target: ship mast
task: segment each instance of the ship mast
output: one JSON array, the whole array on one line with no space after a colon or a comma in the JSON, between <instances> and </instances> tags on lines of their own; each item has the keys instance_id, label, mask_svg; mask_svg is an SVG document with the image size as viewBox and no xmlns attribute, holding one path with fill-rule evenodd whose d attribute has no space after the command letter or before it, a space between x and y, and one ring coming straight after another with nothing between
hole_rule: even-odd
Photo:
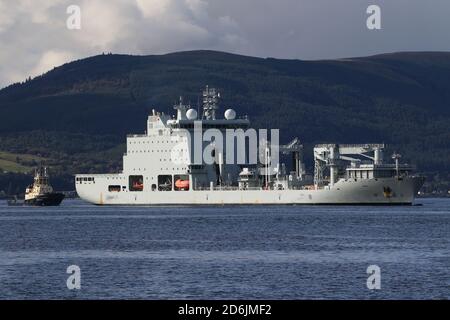
<instances>
[{"instance_id":1,"label":"ship mast","mask_svg":"<svg viewBox=\"0 0 450 320\"><path fill-rule=\"evenodd\" d=\"M189 106L184 104L183 102L183 98L184 97L180 96L179 101L179 103L174 105L174 109L177 110L177 120L185 120L187 119L186 115L186 111L191 107Z\"/></svg>"},{"instance_id":2,"label":"ship mast","mask_svg":"<svg viewBox=\"0 0 450 320\"><path fill-rule=\"evenodd\" d=\"M394 152L393 156L392 154L392 159L394 159L395 163L396 175L398 179L399 177L399 160L401 157L401 155L396 152Z\"/></svg>"},{"instance_id":3,"label":"ship mast","mask_svg":"<svg viewBox=\"0 0 450 320\"><path fill-rule=\"evenodd\" d=\"M218 108L218 101L220 97L220 93L217 92L215 88L209 88L209 86L206 86L206 88L203 92L203 119L208 120L215 120L216 118L216 111Z\"/></svg>"}]
</instances>

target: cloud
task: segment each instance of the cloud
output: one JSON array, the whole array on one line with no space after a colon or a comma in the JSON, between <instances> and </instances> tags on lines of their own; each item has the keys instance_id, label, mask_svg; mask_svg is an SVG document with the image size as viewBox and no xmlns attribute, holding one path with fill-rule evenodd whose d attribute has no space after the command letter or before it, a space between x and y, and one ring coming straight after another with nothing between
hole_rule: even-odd
<instances>
[{"instance_id":1,"label":"cloud","mask_svg":"<svg viewBox=\"0 0 450 320\"><path fill-rule=\"evenodd\" d=\"M38 6L35 0L22 0L18 1L19 10L25 13L29 13L31 18L31 22L35 24L40 24L49 23L53 20L53 16L51 14L51 9L63 3L63 0L39 0Z\"/></svg>"},{"instance_id":2,"label":"cloud","mask_svg":"<svg viewBox=\"0 0 450 320\"><path fill-rule=\"evenodd\" d=\"M216 17L209 15L210 5L206 0L45 0L38 1L30 0L16 0L13 5L7 0L0 0L0 43L4 44L0 53L0 87L38 75L70 60L106 52L133 54L153 54L184 50L205 48L226 50L231 45L241 45L246 42L241 37L238 24L230 17ZM68 30L66 26L67 15L66 10L69 5L78 5L81 10L81 30Z\"/></svg>"},{"instance_id":3,"label":"cloud","mask_svg":"<svg viewBox=\"0 0 450 320\"><path fill-rule=\"evenodd\" d=\"M171 3L171 0L136 0L137 5L144 17L149 18L149 17L156 18L160 17L164 14L167 13L168 8Z\"/></svg>"},{"instance_id":4,"label":"cloud","mask_svg":"<svg viewBox=\"0 0 450 320\"><path fill-rule=\"evenodd\" d=\"M7 3L3 2L0 2L0 33L1 33L5 31L14 23L14 19L11 13L11 10Z\"/></svg>"},{"instance_id":5,"label":"cloud","mask_svg":"<svg viewBox=\"0 0 450 320\"><path fill-rule=\"evenodd\" d=\"M122 0L110 0L106 1L92 0L85 0L80 3L81 15L82 29L78 31L72 31L70 34L75 42L84 48L89 48L93 51L103 51L112 49L120 42L127 38L131 37L129 28L140 21L136 18L138 10L133 6Z\"/></svg>"},{"instance_id":6,"label":"cloud","mask_svg":"<svg viewBox=\"0 0 450 320\"><path fill-rule=\"evenodd\" d=\"M61 65L67 62L72 60L74 58L72 53L65 51L61 51L51 50L44 53L36 66L31 72L31 76L34 76L42 74L53 68Z\"/></svg>"},{"instance_id":7,"label":"cloud","mask_svg":"<svg viewBox=\"0 0 450 320\"><path fill-rule=\"evenodd\" d=\"M421 0L376 0L382 11L382 30L372 32L367 30L365 21L367 17L366 7L374 1L366 0L225 0L14 0L0 0L0 87L46 72L55 66L72 60L106 52L133 54L155 54L194 49L211 49L265 57L312 59L349 57L396 51L421 50L450 50L450 21L447 17L450 7L449 0L435 0L432 5ZM81 30L68 30L66 26L67 15L66 10L69 5L78 5L81 9Z\"/></svg>"}]
</instances>

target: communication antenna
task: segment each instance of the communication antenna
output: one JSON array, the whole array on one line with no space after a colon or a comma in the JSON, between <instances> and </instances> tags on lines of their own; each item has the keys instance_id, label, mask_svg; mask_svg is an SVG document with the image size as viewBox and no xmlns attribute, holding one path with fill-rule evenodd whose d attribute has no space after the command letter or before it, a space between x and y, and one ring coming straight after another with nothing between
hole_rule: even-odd
<instances>
[{"instance_id":1,"label":"communication antenna","mask_svg":"<svg viewBox=\"0 0 450 320\"><path fill-rule=\"evenodd\" d=\"M397 178L399 177L399 160L401 157L401 155L396 152L394 152L393 156L392 154L392 159L396 160L395 161L395 165Z\"/></svg>"},{"instance_id":2,"label":"communication antenna","mask_svg":"<svg viewBox=\"0 0 450 320\"><path fill-rule=\"evenodd\" d=\"M200 108L200 95L197 95L197 114L200 114L199 110Z\"/></svg>"},{"instance_id":3,"label":"communication antenna","mask_svg":"<svg viewBox=\"0 0 450 320\"><path fill-rule=\"evenodd\" d=\"M203 119L210 120L215 120L216 118L216 111L219 107L218 106L218 101L220 97L220 95L216 90L215 88L209 88L209 86L206 86L206 88L203 92Z\"/></svg>"}]
</instances>

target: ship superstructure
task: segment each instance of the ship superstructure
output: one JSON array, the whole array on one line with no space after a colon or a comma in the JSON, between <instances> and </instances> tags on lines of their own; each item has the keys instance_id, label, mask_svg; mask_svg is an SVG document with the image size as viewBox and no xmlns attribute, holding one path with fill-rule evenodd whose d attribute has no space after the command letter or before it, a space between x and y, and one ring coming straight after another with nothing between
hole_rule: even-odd
<instances>
[{"instance_id":1,"label":"ship superstructure","mask_svg":"<svg viewBox=\"0 0 450 320\"><path fill-rule=\"evenodd\" d=\"M255 138L248 117L237 117L235 110L227 108L223 118L219 117L219 94L217 90L208 87L202 92L203 112L184 104L182 97L174 107L176 113L175 117L153 110L147 121L146 134L127 136L127 150L123 157L123 172L115 174L78 174L75 178L77 192L82 199L98 205L208 205L231 204L412 204L415 195L423 183L423 177L413 176L413 166L399 163L399 155L394 155L395 163L383 163L384 144L361 144L357 145L325 144L314 146L314 175L307 175L303 158L303 147L298 138L285 145L279 144L276 132L265 133ZM280 155L291 159L290 167L280 162ZM256 148L255 152L248 151Z\"/></svg>"}]
</instances>

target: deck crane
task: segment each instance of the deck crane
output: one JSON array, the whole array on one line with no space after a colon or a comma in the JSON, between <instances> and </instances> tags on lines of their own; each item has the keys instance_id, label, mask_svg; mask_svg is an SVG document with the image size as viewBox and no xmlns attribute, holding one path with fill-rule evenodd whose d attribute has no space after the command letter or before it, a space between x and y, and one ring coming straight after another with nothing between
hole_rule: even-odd
<instances>
[{"instance_id":1,"label":"deck crane","mask_svg":"<svg viewBox=\"0 0 450 320\"><path fill-rule=\"evenodd\" d=\"M353 163L358 163L362 160L358 158L350 157L352 155L361 156L372 160L375 165L382 164L383 158L383 150L386 146L383 144L319 144L314 147L314 184L316 188L323 184L324 180L323 175L324 170L328 167L330 171L330 186L333 186L337 179L337 175L340 161L349 161ZM369 155L372 153L373 151L373 155Z\"/></svg>"},{"instance_id":2,"label":"deck crane","mask_svg":"<svg viewBox=\"0 0 450 320\"><path fill-rule=\"evenodd\" d=\"M282 154L287 155L292 154L292 168L295 173L296 178L301 180L305 172L305 166L303 162L303 146L300 142L299 138L295 137L292 141L287 144L279 146L279 150Z\"/></svg>"}]
</instances>

